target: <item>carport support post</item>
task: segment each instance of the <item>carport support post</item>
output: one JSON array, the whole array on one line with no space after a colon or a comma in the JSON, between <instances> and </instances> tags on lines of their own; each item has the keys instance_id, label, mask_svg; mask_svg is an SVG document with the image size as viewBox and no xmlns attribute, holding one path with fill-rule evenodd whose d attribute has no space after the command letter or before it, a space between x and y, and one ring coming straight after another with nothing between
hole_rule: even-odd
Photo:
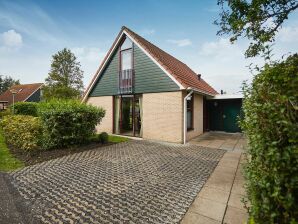
<instances>
[{"instance_id":1,"label":"carport support post","mask_svg":"<svg viewBox=\"0 0 298 224\"><path fill-rule=\"evenodd\" d=\"M183 125L184 123L183 132L183 144L186 144L186 140L187 126L187 99L192 95L193 91L192 89L186 96L185 98L184 96L184 120Z\"/></svg>"}]
</instances>

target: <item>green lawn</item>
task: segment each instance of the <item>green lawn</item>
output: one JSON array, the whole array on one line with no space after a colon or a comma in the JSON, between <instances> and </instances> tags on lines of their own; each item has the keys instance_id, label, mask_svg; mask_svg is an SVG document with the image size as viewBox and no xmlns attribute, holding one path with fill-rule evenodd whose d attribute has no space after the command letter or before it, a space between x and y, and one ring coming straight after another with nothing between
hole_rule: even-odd
<instances>
[{"instance_id":1,"label":"green lawn","mask_svg":"<svg viewBox=\"0 0 298 224\"><path fill-rule=\"evenodd\" d=\"M109 135L109 137L108 141L113 143L117 143L124 142L128 141L129 139L124 137L118 136Z\"/></svg>"},{"instance_id":2,"label":"green lawn","mask_svg":"<svg viewBox=\"0 0 298 224\"><path fill-rule=\"evenodd\" d=\"M15 158L13 156L10 152L5 142L5 138L4 138L2 130L0 128L0 171L10 171L15 169L24 167L24 165L22 162Z\"/></svg>"}]
</instances>

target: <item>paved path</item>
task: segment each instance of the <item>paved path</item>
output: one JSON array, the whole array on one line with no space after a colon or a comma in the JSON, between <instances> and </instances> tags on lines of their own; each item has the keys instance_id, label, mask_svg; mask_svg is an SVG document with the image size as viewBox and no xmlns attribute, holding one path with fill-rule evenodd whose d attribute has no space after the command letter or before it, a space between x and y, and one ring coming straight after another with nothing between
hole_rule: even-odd
<instances>
[{"instance_id":1,"label":"paved path","mask_svg":"<svg viewBox=\"0 0 298 224\"><path fill-rule=\"evenodd\" d=\"M21 224L30 223L34 223L34 219L30 216L31 211L27 207L27 205L25 201L21 196L11 185L9 179L8 175L9 174L0 172L0 223L7 224L12 224L16 223Z\"/></svg>"},{"instance_id":2,"label":"paved path","mask_svg":"<svg viewBox=\"0 0 298 224\"><path fill-rule=\"evenodd\" d=\"M193 145L184 146L171 144L162 144L145 141L131 141L80 153L49 161L22 169L11 174L13 184L25 200L29 202L31 209L38 220L44 223L179 223L183 217L196 196L216 166L225 151L200 147Z\"/></svg>"},{"instance_id":3,"label":"paved path","mask_svg":"<svg viewBox=\"0 0 298 224\"><path fill-rule=\"evenodd\" d=\"M247 212L242 201L241 201L245 194L244 186L244 180L241 171L241 165L244 160L243 154L239 151L233 151L231 152L227 152L222 158L214 171L202 189L199 193L180 224L218 224L222 223L233 224L237 224L246 223L248 217Z\"/></svg>"},{"instance_id":4,"label":"paved path","mask_svg":"<svg viewBox=\"0 0 298 224\"><path fill-rule=\"evenodd\" d=\"M238 150L242 151L246 144L246 141L242 133L235 133L215 132L206 132L198 137L191 140L189 144L194 144L199 146L213 148L222 149L230 151L234 150Z\"/></svg>"}]
</instances>

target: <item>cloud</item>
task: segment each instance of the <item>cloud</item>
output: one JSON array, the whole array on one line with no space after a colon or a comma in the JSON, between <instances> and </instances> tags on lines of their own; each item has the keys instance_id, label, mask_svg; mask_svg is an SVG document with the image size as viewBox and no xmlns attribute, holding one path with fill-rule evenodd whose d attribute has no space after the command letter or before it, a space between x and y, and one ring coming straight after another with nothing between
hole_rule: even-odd
<instances>
[{"instance_id":1,"label":"cloud","mask_svg":"<svg viewBox=\"0 0 298 224\"><path fill-rule=\"evenodd\" d=\"M277 35L277 39L278 39L282 42L298 42L298 26L286 26L281 29Z\"/></svg>"},{"instance_id":2,"label":"cloud","mask_svg":"<svg viewBox=\"0 0 298 224\"><path fill-rule=\"evenodd\" d=\"M243 56L244 51L240 45L236 43L237 44L231 44L229 40L229 39L224 38L220 38L220 39L216 41L206 42L202 44L199 54L203 56L206 56L220 59L225 61L230 60L231 60L236 57Z\"/></svg>"},{"instance_id":3,"label":"cloud","mask_svg":"<svg viewBox=\"0 0 298 224\"><path fill-rule=\"evenodd\" d=\"M140 31L140 35L143 36L149 36L155 34L156 31L153 29L144 29Z\"/></svg>"},{"instance_id":4,"label":"cloud","mask_svg":"<svg viewBox=\"0 0 298 224\"><path fill-rule=\"evenodd\" d=\"M21 46L23 42L21 34L18 33L14 30L9 30L1 34L1 41L5 47L12 48L16 48Z\"/></svg>"},{"instance_id":5,"label":"cloud","mask_svg":"<svg viewBox=\"0 0 298 224\"><path fill-rule=\"evenodd\" d=\"M59 29L59 28L52 18L40 7L32 3L18 3L11 1L0 1L0 26L5 28L12 29L16 30L22 33L35 40L49 43L47 42L58 43L57 35L62 35L63 31Z\"/></svg>"},{"instance_id":6,"label":"cloud","mask_svg":"<svg viewBox=\"0 0 298 224\"><path fill-rule=\"evenodd\" d=\"M81 63L81 67L84 72L84 78L83 80L85 84L88 84L92 78L99 66L104 57L106 52L103 50L97 47L87 47L83 46L85 47L77 47L71 48L71 50L75 55L76 56L78 61Z\"/></svg>"},{"instance_id":7,"label":"cloud","mask_svg":"<svg viewBox=\"0 0 298 224\"><path fill-rule=\"evenodd\" d=\"M96 62L100 61L98 60L103 57L103 51L102 53L101 49L94 47L74 47L76 48L72 48L71 50L76 56L79 60L84 60L92 62L96 61Z\"/></svg>"},{"instance_id":8,"label":"cloud","mask_svg":"<svg viewBox=\"0 0 298 224\"><path fill-rule=\"evenodd\" d=\"M167 40L167 42L177 45L178 47L182 47L191 45L193 43L188 39L183 39L177 40L169 39L171 40Z\"/></svg>"}]
</instances>

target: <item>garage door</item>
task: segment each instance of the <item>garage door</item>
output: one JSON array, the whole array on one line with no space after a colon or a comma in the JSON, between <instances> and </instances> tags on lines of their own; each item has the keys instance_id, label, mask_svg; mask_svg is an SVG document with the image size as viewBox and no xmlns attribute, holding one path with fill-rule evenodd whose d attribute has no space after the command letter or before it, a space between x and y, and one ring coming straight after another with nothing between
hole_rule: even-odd
<instances>
[{"instance_id":1,"label":"garage door","mask_svg":"<svg viewBox=\"0 0 298 224\"><path fill-rule=\"evenodd\" d=\"M223 100L211 100L207 101L209 130L215 131L236 132L240 132L241 130L238 123L238 117L240 116L241 112L242 100L240 99L228 99Z\"/></svg>"}]
</instances>

